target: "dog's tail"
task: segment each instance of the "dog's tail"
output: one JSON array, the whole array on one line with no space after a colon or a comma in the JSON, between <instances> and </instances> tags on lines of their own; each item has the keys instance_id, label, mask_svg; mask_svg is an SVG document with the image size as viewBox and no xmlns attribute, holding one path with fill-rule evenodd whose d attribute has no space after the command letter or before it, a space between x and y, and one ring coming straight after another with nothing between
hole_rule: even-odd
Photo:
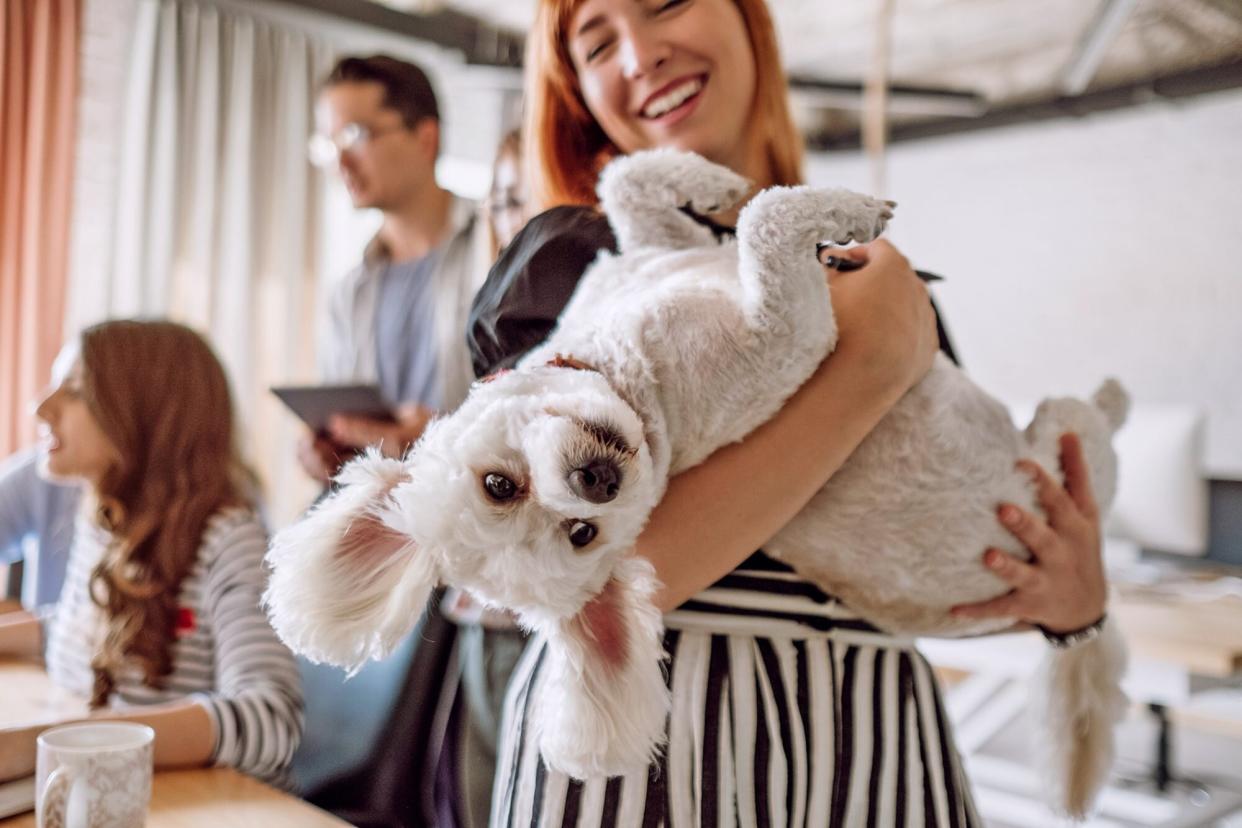
<instances>
[{"instance_id":1,"label":"dog's tail","mask_svg":"<svg viewBox=\"0 0 1242 828\"><path fill-rule=\"evenodd\" d=\"M1127 660L1125 646L1113 622L1106 621L1100 635L1092 641L1065 649L1053 649L1047 655L1032 685L1033 709L1038 719L1037 729L1041 770L1047 779L1050 805L1072 818L1082 820L1091 809L1106 780L1114 758L1114 728L1124 715L1128 701L1120 687Z\"/></svg>"},{"instance_id":2,"label":"dog's tail","mask_svg":"<svg viewBox=\"0 0 1242 828\"><path fill-rule=\"evenodd\" d=\"M1095 406L1104 416L1113 433L1119 430L1124 424L1128 416L1130 405L1130 400L1129 396L1120 383L1115 378L1107 378L1093 394L1092 401Z\"/></svg>"},{"instance_id":3,"label":"dog's tail","mask_svg":"<svg viewBox=\"0 0 1242 828\"><path fill-rule=\"evenodd\" d=\"M317 662L326 662L355 671L369 659L383 658L410 631L422 612L436 581L433 557L417 549L410 537L393 529L391 491L408 479L408 469L402 461L383 458L374 448L345 466L336 479L339 488L298 521L275 535L267 556L272 573L263 600L275 632L291 649Z\"/></svg>"}]
</instances>

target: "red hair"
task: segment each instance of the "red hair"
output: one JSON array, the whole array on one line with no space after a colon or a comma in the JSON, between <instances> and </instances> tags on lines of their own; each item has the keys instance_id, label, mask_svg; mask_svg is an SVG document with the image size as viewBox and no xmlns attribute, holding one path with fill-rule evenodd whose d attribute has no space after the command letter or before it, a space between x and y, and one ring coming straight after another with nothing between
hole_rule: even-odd
<instances>
[{"instance_id":1,"label":"red hair","mask_svg":"<svg viewBox=\"0 0 1242 828\"><path fill-rule=\"evenodd\" d=\"M596 181L602 166L621 152L604 133L587 108L581 93L567 42L568 23L583 0L541 0L528 41L526 59L526 96L524 161L532 200L537 211L564 204L597 205ZM755 62L756 86L748 139L762 145L770 177L763 185L789 185L801 183L803 144L789 110L786 78L781 63L774 25L764 0L734 0L747 30Z\"/></svg>"}]
</instances>

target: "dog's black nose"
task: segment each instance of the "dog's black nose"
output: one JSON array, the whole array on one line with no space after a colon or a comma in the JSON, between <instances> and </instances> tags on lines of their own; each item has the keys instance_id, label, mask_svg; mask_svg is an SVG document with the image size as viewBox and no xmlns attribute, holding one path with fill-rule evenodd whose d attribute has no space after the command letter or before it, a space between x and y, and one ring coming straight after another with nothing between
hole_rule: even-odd
<instances>
[{"instance_id":1,"label":"dog's black nose","mask_svg":"<svg viewBox=\"0 0 1242 828\"><path fill-rule=\"evenodd\" d=\"M590 502L600 504L612 501L618 495L621 479L620 471L615 464L607 460L594 460L582 467L574 470L568 475L568 482L571 489L576 495Z\"/></svg>"}]
</instances>

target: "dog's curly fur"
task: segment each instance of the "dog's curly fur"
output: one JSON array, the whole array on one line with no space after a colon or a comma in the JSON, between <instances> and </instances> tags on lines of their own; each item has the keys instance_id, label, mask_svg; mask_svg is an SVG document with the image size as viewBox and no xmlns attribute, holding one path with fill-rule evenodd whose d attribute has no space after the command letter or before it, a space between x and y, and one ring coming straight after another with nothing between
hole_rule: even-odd
<instances>
[{"instance_id":1,"label":"dog's curly fur","mask_svg":"<svg viewBox=\"0 0 1242 828\"><path fill-rule=\"evenodd\" d=\"M769 420L835 347L837 331L816 243L872 240L891 216L891 203L841 190L776 187L754 196L740 215L736 241L719 242L680 208L706 213L733 205L751 189L742 177L689 153L661 150L617 159L601 175L599 195L619 241L620 254L603 254L584 277L552 336L512 371L477 384L457 412L435 421L399 468L372 454L342 472L342 489L274 540L268 604L276 630L290 645L312 657L352 667L387 650L416 621L416 607L437 580L468 589L486 602L517 611L525 625L548 637L549 653L531 716L546 762L577 777L624 772L647 764L662 744L668 707L653 570L629 552L669 478ZM1057 469L1057 438L1068 430L1081 436L1100 506L1111 503L1117 471L1110 441L1129 405L1120 385L1107 381L1091 403L1064 398L1045 402L1025 432L1015 430L1005 409L941 356L926 379L904 397L800 514L764 547L886 630L904 633L958 635L996 630L1011 623L956 621L948 607L998 596L1008 587L979 564L982 551L991 545L1023 558L1029 554L997 524L994 507L1003 499L1038 512L1033 484L1013 466L1023 456ZM1125 654L1111 630L1102 639L1050 660L1044 718L1057 775L1054 800L1070 814L1086 812L1111 762L1111 729L1124 701L1117 688ZM618 485L584 495L583 474L606 466ZM372 551L359 552L359 538L374 539Z\"/></svg>"}]
</instances>

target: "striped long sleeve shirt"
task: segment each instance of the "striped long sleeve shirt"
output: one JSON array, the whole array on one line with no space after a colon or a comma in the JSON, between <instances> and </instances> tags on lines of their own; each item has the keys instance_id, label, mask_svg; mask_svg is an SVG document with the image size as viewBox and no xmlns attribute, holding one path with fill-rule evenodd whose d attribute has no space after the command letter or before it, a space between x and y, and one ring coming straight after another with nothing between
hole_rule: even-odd
<instances>
[{"instance_id":1,"label":"striped long sleeve shirt","mask_svg":"<svg viewBox=\"0 0 1242 828\"><path fill-rule=\"evenodd\" d=\"M276 636L259 604L266 578L263 563L268 537L256 514L248 510L233 508L220 511L208 521L194 567L182 583L173 649L173 670L160 690L145 685L140 668L127 664L118 674L110 706L149 705L188 698L204 708L212 722L216 739L213 761L279 784L301 737L302 701L300 678L294 657ZM103 639L105 624L102 610L89 598L90 574L106 549L110 535L87 517L78 518L64 590L47 625L46 663L53 682L82 696L89 696L95 679L90 664Z\"/></svg>"}]
</instances>

